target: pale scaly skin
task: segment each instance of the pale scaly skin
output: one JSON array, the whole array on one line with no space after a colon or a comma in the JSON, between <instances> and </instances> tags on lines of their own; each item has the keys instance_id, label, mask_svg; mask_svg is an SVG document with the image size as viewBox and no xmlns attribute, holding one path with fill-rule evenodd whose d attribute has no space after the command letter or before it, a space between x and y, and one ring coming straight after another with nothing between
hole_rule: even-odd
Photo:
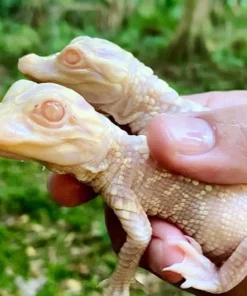
<instances>
[{"instance_id":1,"label":"pale scaly skin","mask_svg":"<svg viewBox=\"0 0 247 296\"><path fill-rule=\"evenodd\" d=\"M127 296L141 257L151 239L152 230L147 215L161 217L174 223L188 235L188 242L173 241L173 243L185 251L185 257L182 263L173 265L165 269L178 272L185 277L184 288L192 287L214 293L226 292L243 280L247 273L247 185L209 185L174 174L158 167L149 156L146 136L130 136L94 110L81 96L72 90L52 83L37 84L30 81L21 80L15 83L9 90L0 106L0 156L18 159L27 159L41 162L54 172L72 174L79 180L93 187L94 190L103 196L105 201L115 212L127 234L127 239L120 252L116 269L108 281L103 283L105 296Z\"/></svg>"},{"instance_id":2,"label":"pale scaly skin","mask_svg":"<svg viewBox=\"0 0 247 296\"><path fill-rule=\"evenodd\" d=\"M47 57L43 57L33 54L26 55L19 60L18 68L25 75L36 81L43 82L54 82L65 86L75 90L80 94L92 105L99 111L112 115L117 123L122 124L129 124L133 133L140 132L143 134L148 122L158 114L163 113L185 112L192 111L201 111L206 110L206 108L184 99L180 97L174 89L170 88L168 84L154 75L153 71L138 60L130 53L124 50L112 42L102 39L84 36L76 38L59 53Z\"/></svg>"}]
</instances>

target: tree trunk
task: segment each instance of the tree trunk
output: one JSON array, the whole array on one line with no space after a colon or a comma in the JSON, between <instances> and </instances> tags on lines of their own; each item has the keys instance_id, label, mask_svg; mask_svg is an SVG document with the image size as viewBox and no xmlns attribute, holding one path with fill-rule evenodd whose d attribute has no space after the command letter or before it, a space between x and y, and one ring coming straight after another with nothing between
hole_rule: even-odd
<instances>
[{"instance_id":1,"label":"tree trunk","mask_svg":"<svg viewBox=\"0 0 247 296\"><path fill-rule=\"evenodd\" d=\"M191 56L198 54L208 56L208 52L205 43L204 28L205 24L209 19L209 15L211 8L211 0L184 0L184 9L182 17L180 23L179 23L173 39L168 47L166 56L167 60L180 62L181 61L188 61Z\"/></svg>"},{"instance_id":2,"label":"tree trunk","mask_svg":"<svg viewBox=\"0 0 247 296\"><path fill-rule=\"evenodd\" d=\"M131 0L107 0L108 6L101 10L100 15L97 15L97 18L100 29L104 31L115 31L119 29L123 23L125 19L131 15L135 10L136 8L136 4Z\"/></svg>"}]
</instances>

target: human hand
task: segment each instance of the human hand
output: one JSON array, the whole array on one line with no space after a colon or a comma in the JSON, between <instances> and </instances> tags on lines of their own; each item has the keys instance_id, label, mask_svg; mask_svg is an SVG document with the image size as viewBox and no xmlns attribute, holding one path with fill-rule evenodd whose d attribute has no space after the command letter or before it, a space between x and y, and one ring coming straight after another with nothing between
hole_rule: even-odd
<instances>
[{"instance_id":1,"label":"human hand","mask_svg":"<svg viewBox=\"0 0 247 296\"><path fill-rule=\"evenodd\" d=\"M247 167L245 163L247 155L247 92L241 91L234 91L230 92L217 92L188 96L187 98L210 108L211 111L198 114L187 114L161 115L154 119L149 128L148 141L152 157L166 168L202 181L216 183L247 183ZM182 233L175 227L158 218L150 218L153 230L153 238L142 260L141 265L160 277L174 283L180 281L181 277L173 273L163 273L161 269L183 260L183 252L169 245L169 240L176 238L185 239ZM75 206L90 200L95 196L91 189L69 176L63 175L52 175L49 180L49 191L56 202L65 206ZM111 210L107 208L106 213L107 226L115 251L119 250L125 239L124 231L121 236L121 226L116 217L112 214ZM247 288L247 281L243 281L240 285L231 291L221 295L230 296L243 296ZM192 292L197 295L209 295L208 293L197 291Z\"/></svg>"}]
</instances>

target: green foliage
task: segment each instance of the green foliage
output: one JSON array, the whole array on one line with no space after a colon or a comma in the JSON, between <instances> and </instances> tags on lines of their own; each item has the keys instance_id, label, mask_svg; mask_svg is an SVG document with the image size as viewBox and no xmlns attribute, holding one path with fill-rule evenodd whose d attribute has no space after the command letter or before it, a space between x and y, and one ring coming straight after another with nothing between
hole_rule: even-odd
<instances>
[{"instance_id":1,"label":"green foliage","mask_svg":"<svg viewBox=\"0 0 247 296\"><path fill-rule=\"evenodd\" d=\"M166 49L174 34L178 23L182 16L183 6L180 1L172 0L152 0L148 1L140 0L133 1L127 0L112 1L108 0L81 1L69 0L38 1L34 0L30 1L2 0L1 4L0 17L0 76L3 83L0 87L0 94L3 94L13 81L22 77L17 71L16 64L19 57L27 53L32 52L45 55L60 51L70 40L79 35L97 36L109 39L132 52L141 60L155 69L157 73L184 93L220 89L245 88L245 74L242 70L246 65L247 57L245 28L243 25L245 21L247 8L243 0L238 7L235 1L218 1L214 6L211 13L211 22L205 28L206 37L205 42L211 57L211 67L208 62L203 56L192 56L185 63L181 62L174 69L175 65L166 59ZM218 78L212 83L210 79L212 73ZM185 82L184 73L190 73ZM116 14L118 22L111 19ZM240 82L237 78L240 74L243 78ZM201 80L199 88L197 80Z\"/></svg>"},{"instance_id":2,"label":"green foliage","mask_svg":"<svg viewBox=\"0 0 247 296\"><path fill-rule=\"evenodd\" d=\"M70 40L79 35L95 36L109 39L130 51L145 63L151 67L181 93L189 93L206 91L245 88L246 81L247 49L247 38L245 24L247 9L246 1L220 0L214 2L209 20L204 29L205 45L210 55L206 56L199 53L191 56L185 61L177 63L166 58L167 49L176 31L177 26L183 14L183 1L172 0L64 0L0 0L0 96L2 97L11 83L23 77L17 70L17 61L22 55L33 52L44 55L60 51ZM20 275L27 279L45 274L48 280L38 296L100 295L96 287L99 281L107 277L114 267L115 260L104 224L102 200L99 198L83 206L73 209L61 208L50 200L45 187L47 174L40 165L34 163L0 160L0 167L0 288L0 296L20 295L15 283L16 276ZM165 286L158 286L152 295L185 295ZM74 287L83 283L79 293ZM143 295L138 292L132 295ZM71 278L77 282L70 282Z\"/></svg>"}]
</instances>

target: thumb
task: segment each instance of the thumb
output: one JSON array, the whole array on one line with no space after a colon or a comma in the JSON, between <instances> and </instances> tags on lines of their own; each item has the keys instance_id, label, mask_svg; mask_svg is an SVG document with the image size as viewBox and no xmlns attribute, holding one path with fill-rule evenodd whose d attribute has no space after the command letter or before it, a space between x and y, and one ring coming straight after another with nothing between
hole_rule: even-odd
<instances>
[{"instance_id":1,"label":"thumb","mask_svg":"<svg viewBox=\"0 0 247 296\"><path fill-rule=\"evenodd\" d=\"M148 142L152 157L160 163L163 167L184 175L206 182L226 184L243 183L247 183L247 105L238 105L225 108L211 110L206 112L199 113L170 115L164 114L158 116L150 123L148 134Z\"/></svg>"}]
</instances>

